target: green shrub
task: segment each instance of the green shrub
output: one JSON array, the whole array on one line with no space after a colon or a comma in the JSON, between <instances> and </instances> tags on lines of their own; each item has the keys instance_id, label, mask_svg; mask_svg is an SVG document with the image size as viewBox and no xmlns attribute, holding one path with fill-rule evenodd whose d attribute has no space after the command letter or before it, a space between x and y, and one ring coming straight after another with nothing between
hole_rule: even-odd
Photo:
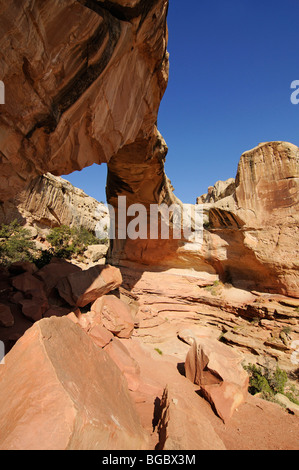
<instances>
[{"instance_id":1,"label":"green shrub","mask_svg":"<svg viewBox=\"0 0 299 470\"><path fill-rule=\"evenodd\" d=\"M262 369L253 364L249 364L249 365L244 367L245 369L249 374L250 379L249 380L249 388L248 390L250 394L254 395L258 393L260 393L265 396L268 397L268 396L273 394L273 391L272 391L267 379L264 375Z\"/></svg>"},{"instance_id":2,"label":"green shrub","mask_svg":"<svg viewBox=\"0 0 299 470\"><path fill-rule=\"evenodd\" d=\"M284 326L281 331L283 333L287 335L290 335L292 332L292 328L289 326Z\"/></svg>"},{"instance_id":3,"label":"green shrub","mask_svg":"<svg viewBox=\"0 0 299 470\"><path fill-rule=\"evenodd\" d=\"M61 225L63 226L53 228L50 233L47 237L47 241L51 244L53 251L53 255L57 257L62 258L68 259L75 255L82 254L89 245L100 244L104 242L103 240L99 240L96 236L84 228L71 228L65 225Z\"/></svg>"},{"instance_id":4,"label":"green shrub","mask_svg":"<svg viewBox=\"0 0 299 470\"><path fill-rule=\"evenodd\" d=\"M39 269L49 263L54 256L61 258L69 259L73 256L82 254L89 245L100 244L106 243L108 240L99 240L95 235L84 228L71 228L65 225L58 227L52 229L47 237L47 241L51 244L51 248L42 252L36 248L35 244L31 239L31 235L29 231L25 229L16 221L6 225L0 226L0 263L3 265L9 265L18 261L27 261L34 262Z\"/></svg>"},{"instance_id":5,"label":"green shrub","mask_svg":"<svg viewBox=\"0 0 299 470\"><path fill-rule=\"evenodd\" d=\"M284 394L285 387L288 380L286 372L282 370L277 366L276 370L272 370L268 368L263 369L253 364L249 364L248 366L244 366L245 370L249 373L250 380L249 381L250 385L248 390L250 394L254 395L261 392L262 397L269 400L273 399L275 394L279 393Z\"/></svg>"},{"instance_id":6,"label":"green shrub","mask_svg":"<svg viewBox=\"0 0 299 470\"><path fill-rule=\"evenodd\" d=\"M275 371L273 372L269 371L267 377L268 383L269 381L270 386L274 393L274 394L279 393L284 394L284 392L285 386L288 380L288 377L286 372L277 367Z\"/></svg>"},{"instance_id":7,"label":"green shrub","mask_svg":"<svg viewBox=\"0 0 299 470\"><path fill-rule=\"evenodd\" d=\"M204 289L209 292L212 294L210 295L216 296L220 294L221 290L222 286L223 288L223 283L221 281L217 280L216 279L213 283L213 285L205 287Z\"/></svg>"},{"instance_id":8,"label":"green shrub","mask_svg":"<svg viewBox=\"0 0 299 470\"><path fill-rule=\"evenodd\" d=\"M286 392L285 395L291 402L297 405L299 405L299 401L298 398L295 397L293 393L289 392Z\"/></svg>"},{"instance_id":9,"label":"green shrub","mask_svg":"<svg viewBox=\"0 0 299 470\"><path fill-rule=\"evenodd\" d=\"M11 223L7 225L2 225L0 228L0 262L4 265L8 265L20 261L32 261L33 256L34 244L31 239L31 235L29 231L25 229L15 220Z\"/></svg>"}]
</instances>

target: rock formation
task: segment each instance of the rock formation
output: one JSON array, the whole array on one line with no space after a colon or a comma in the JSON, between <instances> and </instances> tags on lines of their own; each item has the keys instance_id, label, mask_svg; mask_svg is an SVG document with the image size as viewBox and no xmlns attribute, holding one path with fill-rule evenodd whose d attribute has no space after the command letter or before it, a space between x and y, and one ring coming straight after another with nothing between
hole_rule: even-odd
<instances>
[{"instance_id":1,"label":"rock formation","mask_svg":"<svg viewBox=\"0 0 299 470\"><path fill-rule=\"evenodd\" d=\"M208 193L205 194L197 198L196 204L202 204L211 203L219 201L219 200L231 195L235 192L235 178L231 178L225 181L220 181L216 182L214 186L210 186L208 189Z\"/></svg>"},{"instance_id":2,"label":"rock formation","mask_svg":"<svg viewBox=\"0 0 299 470\"><path fill-rule=\"evenodd\" d=\"M199 343L194 339L192 346L186 357L185 365L186 377L194 383L200 386L200 391L211 403L216 410L218 415L226 422L231 418L236 408L246 401L248 391L249 379L247 374L241 365L242 356L238 355L230 348L216 340L208 339L201 339Z\"/></svg>"},{"instance_id":3,"label":"rock formation","mask_svg":"<svg viewBox=\"0 0 299 470\"><path fill-rule=\"evenodd\" d=\"M209 231L206 235L203 250L203 256L211 261L216 270L224 279L229 280L236 284L271 292L275 292L292 296L299 297L298 257L299 235L298 227L299 219L299 148L293 145L283 142L272 142L261 144L252 150L244 153L240 160L235 183L236 189L231 195L212 203L203 206L209 215Z\"/></svg>"},{"instance_id":4,"label":"rock formation","mask_svg":"<svg viewBox=\"0 0 299 470\"><path fill-rule=\"evenodd\" d=\"M111 262L124 266L141 263L151 268L175 268L192 269L211 275L218 275L223 282L231 282L236 286L299 297L298 256L298 217L299 193L298 189L299 153L298 147L285 142L268 142L260 145L254 149L244 153L241 157L236 177L225 182L219 182L213 187L209 187L209 193L198 199L204 211L204 221L203 242L198 244L191 242L187 239L176 240L171 237L167 240L140 239L136 240L113 240ZM153 173L140 173L140 179L136 179L135 186L126 186L130 177L130 165L112 171L113 159L109 164L108 193L111 203L116 206L116 195L126 195L128 205L137 201L148 207L153 202L151 189L155 180ZM169 181L165 180L169 185L166 200L164 191L155 193L155 203L165 202L181 204L173 195ZM116 173L121 175L120 189L112 195L109 188L116 186ZM131 165L135 152L132 148L132 153L127 154L128 161ZM151 170L155 171L155 158Z\"/></svg>"},{"instance_id":5,"label":"rock formation","mask_svg":"<svg viewBox=\"0 0 299 470\"><path fill-rule=\"evenodd\" d=\"M16 220L34 233L44 234L48 232L50 228L65 225L78 228L83 227L93 233L101 227L107 225L108 210L104 204L99 202L86 194L80 189L73 186L72 184L60 177L56 177L49 173L34 179L25 190L21 191L15 198L0 204L0 223L8 224L14 220Z\"/></svg>"},{"instance_id":6,"label":"rock formation","mask_svg":"<svg viewBox=\"0 0 299 470\"><path fill-rule=\"evenodd\" d=\"M51 172L55 175L66 174L95 163L108 163L107 199L117 210L117 196L127 196L127 206L137 202L149 209L150 204L178 202L163 169L168 148L156 127L159 105L167 84L168 74L167 34L166 17L168 4L167 0L139 1L130 6L125 2L82 1L66 0L46 5L40 1L22 0L22 6L16 1L9 6L3 5L1 16L4 27L0 46L4 59L0 77L6 85L6 104L1 106L0 126L1 130L0 145L1 156L0 201L7 201L29 185L41 184L41 180L33 181L35 177ZM204 244L201 250L184 240L113 240L108 261L115 264L134 262L150 265L191 267L249 286L298 296L298 276L293 247L297 232L296 208L298 201L298 148L289 144L275 142L262 145L242 156L235 182L215 186L200 202L214 202L209 212L211 231L204 233ZM47 215L42 204L37 216L55 225L60 219L59 209L44 197ZM29 211L36 207L28 197L26 204ZM71 224L74 217L71 210L65 215ZM94 213L85 223L93 225Z\"/></svg>"},{"instance_id":7,"label":"rock formation","mask_svg":"<svg viewBox=\"0 0 299 470\"><path fill-rule=\"evenodd\" d=\"M160 102L166 87L168 78L168 65L166 16L168 7L168 0L135 1L133 5L125 1L103 1L73 0L53 1L46 4L42 1L15 0L8 5L1 4L1 22L3 26L0 47L3 59L0 74L6 90L6 104L1 107L1 127L0 149L1 153L0 200L4 201L14 196L37 176L49 172L55 175L67 174L95 163L108 163L113 156L114 164L120 165L125 153L137 140L144 148L136 168L143 162L144 170L153 166L150 158L157 143L155 125ZM155 187L161 189L159 176L163 171L163 161L159 161ZM134 165L131 178L135 180Z\"/></svg>"},{"instance_id":8,"label":"rock formation","mask_svg":"<svg viewBox=\"0 0 299 470\"><path fill-rule=\"evenodd\" d=\"M1 449L105 449L192 450L196 449L275 448L281 446L295 449L299 417L290 415L276 404L269 408L261 401L247 396L247 375L239 364L240 360L261 363L271 361L290 365L291 346L282 334L285 325L292 325L292 330L287 333L290 342L297 339L299 334L295 300L273 296L258 302L259 295L220 286L216 296L209 288L216 289L212 280L170 272L142 272L100 266L85 272L65 261L53 260L51 264L37 271L30 268L30 264L11 266L11 273L2 271L0 278L0 303L8 308L1 308L0 336L9 351L0 367L1 401L5 406L0 407L0 422L1 428L0 445ZM23 299L32 297L37 303L37 288L48 296L49 307L40 321L23 311ZM59 294L61 285L72 287L71 304L79 303L75 299L82 297L82 289L88 278L95 288L85 289L88 297L79 308L68 304ZM255 429L254 435L246 430L246 441L234 432L246 423ZM247 321L259 314L259 327ZM269 442L264 441L265 429L272 436ZM225 421L225 427L220 426L218 415ZM280 419L284 424L284 430L276 424ZM197 395L199 386L204 397ZM228 345L219 342L220 336ZM113 443L108 437L113 434Z\"/></svg>"},{"instance_id":9,"label":"rock formation","mask_svg":"<svg viewBox=\"0 0 299 470\"><path fill-rule=\"evenodd\" d=\"M8 7L3 5L1 16L4 26L0 47L4 58L1 78L6 85L6 104L1 108L0 137L1 164L0 173L0 201L8 200L31 183L35 176L50 172L55 175L67 174L93 164L108 163L108 201L116 207L115 195L128 196L128 203L135 202L154 203L175 200L164 172L164 162L167 148L156 127L158 109L168 81L167 24L168 0L138 1L132 5L122 1L113 2L65 0L61 3L55 1L46 6L43 2L23 0L21 4L16 1ZM131 257L132 249L130 243L126 248L124 242L117 240L112 248L110 262ZM142 243L136 254L146 251L145 261L149 259L155 250L155 244L145 251ZM165 242L161 250L168 248Z\"/></svg>"}]
</instances>

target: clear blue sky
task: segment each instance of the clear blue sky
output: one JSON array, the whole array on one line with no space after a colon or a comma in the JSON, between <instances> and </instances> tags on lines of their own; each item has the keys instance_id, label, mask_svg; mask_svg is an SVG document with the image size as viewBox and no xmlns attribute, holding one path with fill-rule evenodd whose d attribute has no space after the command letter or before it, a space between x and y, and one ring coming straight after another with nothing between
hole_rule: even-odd
<instances>
[{"instance_id":1,"label":"clear blue sky","mask_svg":"<svg viewBox=\"0 0 299 470\"><path fill-rule=\"evenodd\" d=\"M166 163L166 172L175 189L175 193L184 203L195 203L196 197L206 192L208 187L217 181L235 176L241 154L262 142L280 140L291 142L299 146L299 106L291 104L291 82L299 79L299 0L184 0L170 0L168 20L169 32L170 74L168 87L161 104L158 120L158 126L168 145L169 151ZM95 166L65 177L69 181L97 199L105 201L106 166Z\"/></svg>"}]
</instances>

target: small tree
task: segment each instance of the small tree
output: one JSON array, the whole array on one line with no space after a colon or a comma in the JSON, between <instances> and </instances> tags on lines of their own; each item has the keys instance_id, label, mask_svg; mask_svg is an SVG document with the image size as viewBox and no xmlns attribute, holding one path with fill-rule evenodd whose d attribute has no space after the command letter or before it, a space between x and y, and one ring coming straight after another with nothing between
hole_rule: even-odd
<instances>
[{"instance_id":1,"label":"small tree","mask_svg":"<svg viewBox=\"0 0 299 470\"><path fill-rule=\"evenodd\" d=\"M32 261L33 256L34 244L31 239L31 235L29 231L25 229L15 220L13 222L7 225L2 225L0 228L0 260L1 264L8 265L20 261Z\"/></svg>"}]
</instances>

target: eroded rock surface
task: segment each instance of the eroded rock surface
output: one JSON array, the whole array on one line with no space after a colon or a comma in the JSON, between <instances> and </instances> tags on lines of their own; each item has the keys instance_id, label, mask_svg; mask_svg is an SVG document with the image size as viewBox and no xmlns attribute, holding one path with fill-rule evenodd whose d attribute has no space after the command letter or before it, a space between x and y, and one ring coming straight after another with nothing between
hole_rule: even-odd
<instances>
[{"instance_id":1,"label":"eroded rock surface","mask_svg":"<svg viewBox=\"0 0 299 470\"><path fill-rule=\"evenodd\" d=\"M67 174L95 163L108 163L113 155L116 160L122 158L121 149L134 143L139 138L147 142L150 149L150 155L155 144L155 127L159 105L167 84L168 74L167 34L166 17L168 5L168 0L142 1L131 3L117 1L105 2L67 0L50 2L22 0L8 3L1 3L1 15L2 34L0 44L2 58L0 72L6 87L6 104L1 107L1 130L0 149L1 153L0 200L4 201L14 196L37 176L50 172L56 175ZM145 166L151 166L151 162L144 162ZM160 167L163 172L162 161Z\"/></svg>"},{"instance_id":2,"label":"eroded rock surface","mask_svg":"<svg viewBox=\"0 0 299 470\"><path fill-rule=\"evenodd\" d=\"M101 227L105 227L108 210L104 204L89 196L80 189L75 187L71 183L61 178L48 173L34 179L25 190L21 191L15 198L0 204L0 223L7 224L15 220L26 227L34 236L47 234L49 229L63 225L79 228L82 227L93 233Z\"/></svg>"},{"instance_id":3,"label":"eroded rock surface","mask_svg":"<svg viewBox=\"0 0 299 470\"><path fill-rule=\"evenodd\" d=\"M217 201L203 206L209 214L209 231L205 233L205 238L202 253L204 258L210 259L211 263L223 279L229 280L238 285L253 289L258 288L265 291L299 297L298 259L299 233L298 228L299 218L299 149L294 145L284 142L271 142L261 144L252 150L244 153L241 157L236 178L236 189L233 194Z\"/></svg>"}]
</instances>

